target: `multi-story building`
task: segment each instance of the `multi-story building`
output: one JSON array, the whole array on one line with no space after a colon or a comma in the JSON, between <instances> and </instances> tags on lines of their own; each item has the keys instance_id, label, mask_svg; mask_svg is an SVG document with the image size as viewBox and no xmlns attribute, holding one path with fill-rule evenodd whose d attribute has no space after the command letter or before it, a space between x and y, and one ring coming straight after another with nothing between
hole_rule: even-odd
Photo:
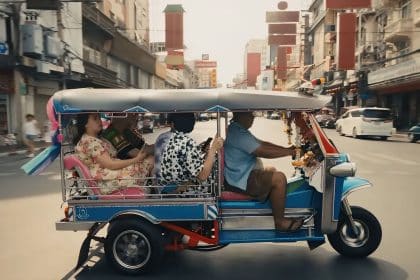
<instances>
[{"instance_id":1,"label":"multi-story building","mask_svg":"<svg viewBox=\"0 0 420 280\"><path fill-rule=\"evenodd\" d=\"M255 87L258 75L262 72L260 71L265 69L267 65L270 65L270 49L268 45L267 40L263 39L253 39L248 41L245 47L244 62L244 72L247 76L247 87Z\"/></svg>"},{"instance_id":2,"label":"multi-story building","mask_svg":"<svg viewBox=\"0 0 420 280\"><path fill-rule=\"evenodd\" d=\"M59 6L53 7L49 10L42 10L36 7L37 2L32 0L30 8L23 2L0 4L0 133L18 133L21 139L24 116L29 113L34 114L42 125L46 119L45 106L52 94L60 89L91 86L96 87L127 87L150 88L155 69L156 58L148 49L149 40L148 29L148 0L129 0L125 1L102 1L98 4L60 2Z\"/></svg>"},{"instance_id":3,"label":"multi-story building","mask_svg":"<svg viewBox=\"0 0 420 280\"><path fill-rule=\"evenodd\" d=\"M151 88L151 79L155 72L155 64L156 59L149 49L148 32L137 32L135 27L138 22L139 14L148 13L148 6L142 8L143 1L111 1L107 0L97 4L83 4L83 46L85 62L84 63L88 78L87 82L99 87L124 87ZM148 30L148 24L145 24L145 28L140 31ZM143 33L144 37L140 36Z\"/></svg>"},{"instance_id":4,"label":"multi-story building","mask_svg":"<svg viewBox=\"0 0 420 280\"><path fill-rule=\"evenodd\" d=\"M17 133L19 139L23 138L22 124L26 114L34 114L42 127L47 118L45 111L46 103L54 92L66 86L67 82L80 81L85 72L82 61L81 3L67 3L58 10L41 10L29 9L25 3L12 3L6 4L0 4L0 103L1 110L0 115L0 127L1 133Z\"/></svg>"},{"instance_id":5,"label":"multi-story building","mask_svg":"<svg viewBox=\"0 0 420 280\"><path fill-rule=\"evenodd\" d=\"M364 67L368 71L367 78L370 99L374 101L378 106L391 108L394 116L394 126L398 129L405 129L416 123L420 122L420 35L420 0L407 0L397 1L385 0L378 3L374 17L378 25L366 30L366 34L377 34L376 43L371 48L377 61Z\"/></svg>"}]
</instances>

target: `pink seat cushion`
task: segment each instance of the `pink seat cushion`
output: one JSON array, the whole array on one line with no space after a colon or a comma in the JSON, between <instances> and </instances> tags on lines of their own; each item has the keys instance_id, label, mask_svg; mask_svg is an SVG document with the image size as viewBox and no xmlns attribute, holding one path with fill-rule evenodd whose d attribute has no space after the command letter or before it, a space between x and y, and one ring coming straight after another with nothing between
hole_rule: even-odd
<instances>
[{"instance_id":1,"label":"pink seat cushion","mask_svg":"<svg viewBox=\"0 0 420 280\"><path fill-rule=\"evenodd\" d=\"M69 155L64 158L64 167L68 170L75 169L79 174L80 178L87 180L88 184L94 195L98 195L100 199L110 200L115 199L123 198L124 199L140 199L145 197L144 192L140 188L135 186L115 191L110 194L106 195L102 195L95 181L92 177L89 170L85 164L75 155Z\"/></svg>"},{"instance_id":2,"label":"pink seat cushion","mask_svg":"<svg viewBox=\"0 0 420 280\"><path fill-rule=\"evenodd\" d=\"M224 200L237 200L235 201L253 200L253 198L247 195L235 192L227 191L223 191L221 194L221 199Z\"/></svg>"}]
</instances>

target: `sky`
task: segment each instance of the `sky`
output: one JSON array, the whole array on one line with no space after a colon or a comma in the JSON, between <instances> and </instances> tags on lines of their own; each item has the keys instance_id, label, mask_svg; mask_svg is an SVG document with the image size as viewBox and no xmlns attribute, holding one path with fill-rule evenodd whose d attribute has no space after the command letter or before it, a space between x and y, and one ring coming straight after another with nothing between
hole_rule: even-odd
<instances>
[{"instance_id":1,"label":"sky","mask_svg":"<svg viewBox=\"0 0 420 280\"><path fill-rule=\"evenodd\" d=\"M185 10L184 17L184 45L188 48L184 51L186 60L190 60L201 59L201 54L209 54L211 60L216 60L218 64L217 73L219 83L227 84L232 83L232 79L239 73L242 73L244 68L243 64L245 47L248 40L253 39L265 39L267 36L267 24L265 21L265 15L266 11L278 11L277 5L279 1L267 0L149 0L150 10L150 36L151 42L165 41L164 23L165 24L163 11L167 4L181 4ZM288 0L289 10L298 10L307 9L311 1L309 0Z\"/></svg>"}]
</instances>

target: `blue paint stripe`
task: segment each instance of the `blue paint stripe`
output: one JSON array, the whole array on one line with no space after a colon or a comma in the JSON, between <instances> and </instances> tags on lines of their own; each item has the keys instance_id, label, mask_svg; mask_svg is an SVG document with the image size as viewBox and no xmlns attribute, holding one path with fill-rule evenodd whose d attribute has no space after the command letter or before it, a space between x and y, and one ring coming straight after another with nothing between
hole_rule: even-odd
<instances>
[{"instance_id":1,"label":"blue paint stripe","mask_svg":"<svg viewBox=\"0 0 420 280\"><path fill-rule=\"evenodd\" d=\"M75 217L76 221L108 221L117 214L125 212L135 212L137 211L144 212L158 220L205 220L204 204L196 204L194 205L151 205L129 206L75 206Z\"/></svg>"},{"instance_id":2,"label":"blue paint stripe","mask_svg":"<svg viewBox=\"0 0 420 280\"><path fill-rule=\"evenodd\" d=\"M291 233L281 233L274 230L221 230L219 234L219 241L221 244L238 243L268 242L286 242L309 241L324 241L325 239L324 235L320 234L313 236L307 236L307 230L302 230L297 232Z\"/></svg>"}]
</instances>

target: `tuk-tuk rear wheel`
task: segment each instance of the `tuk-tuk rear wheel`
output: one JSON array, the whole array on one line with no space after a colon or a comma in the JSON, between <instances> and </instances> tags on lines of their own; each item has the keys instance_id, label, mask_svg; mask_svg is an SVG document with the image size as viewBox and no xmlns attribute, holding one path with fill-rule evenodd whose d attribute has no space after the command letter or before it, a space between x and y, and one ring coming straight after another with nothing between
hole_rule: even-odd
<instances>
[{"instance_id":1,"label":"tuk-tuk rear wheel","mask_svg":"<svg viewBox=\"0 0 420 280\"><path fill-rule=\"evenodd\" d=\"M374 252L378 247L381 241L382 236L382 232L380 224L376 217L364 208L353 206L351 208L353 220L358 231L358 235L355 235L346 218L345 213L341 215L336 232L332 234L328 235L328 239L333 248L340 254L348 257L361 258L366 257Z\"/></svg>"},{"instance_id":2,"label":"tuk-tuk rear wheel","mask_svg":"<svg viewBox=\"0 0 420 280\"><path fill-rule=\"evenodd\" d=\"M137 219L123 219L112 222L106 240L104 248L107 259L116 269L126 274L136 275L148 272L159 264L163 256L164 250L162 235L159 228L145 221Z\"/></svg>"}]
</instances>

